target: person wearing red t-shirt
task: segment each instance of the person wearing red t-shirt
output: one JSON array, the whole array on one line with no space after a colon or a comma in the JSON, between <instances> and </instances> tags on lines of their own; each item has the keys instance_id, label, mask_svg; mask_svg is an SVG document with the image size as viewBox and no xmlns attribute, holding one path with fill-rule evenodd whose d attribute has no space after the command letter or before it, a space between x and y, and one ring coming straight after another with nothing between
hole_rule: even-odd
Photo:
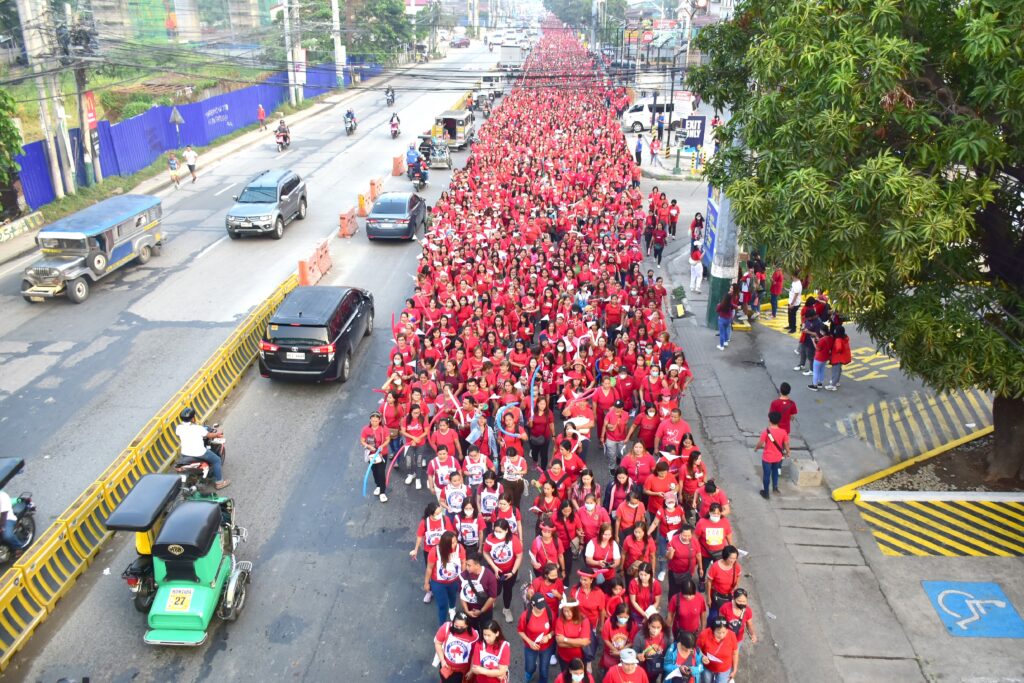
<instances>
[{"instance_id":1,"label":"person wearing red t-shirt","mask_svg":"<svg viewBox=\"0 0 1024 683\"><path fill-rule=\"evenodd\" d=\"M677 480L669 472L669 465L663 461L655 466L654 474L648 477L643 483L644 494L648 496L648 510L652 516L656 516L658 511L663 508L666 496L670 494L674 496L678 488Z\"/></svg>"},{"instance_id":2,"label":"person wearing red t-shirt","mask_svg":"<svg viewBox=\"0 0 1024 683\"><path fill-rule=\"evenodd\" d=\"M451 473L456 472L461 472L461 468L458 462L450 454L447 446L440 446L437 451L437 455L430 462L427 466L427 482L429 490L438 497L442 489L448 483Z\"/></svg>"},{"instance_id":3,"label":"person wearing red t-shirt","mask_svg":"<svg viewBox=\"0 0 1024 683\"><path fill-rule=\"evenodd\" d=\"M470 672L476 681L494 683L509 683L510 655L511 651L510 644L505 640L500 628L497 623L492 621L481 630L482 639L476 643L473 652Z\"/></svg>"},{"instance_id":4,"label":"person wearing red t-shirt","mask_svg":"<svg viewBox=\"0 0 1024 683\"><path fill-rule=\"evenodd\" d=\"M656 459L650 454L645 446L642 442L636 442L632 449L622 460L620 464L626 471L629 478L633 484L641 486L654 472L656 465Z\"/></svg>"},{"instance_id":5,"label":"person wearing red t-shirt","mask_svg":"<svg viewBox=\"0 0 1024 683\"><path fill-rule=\"evenodd\" d=\"M619 651L619 663L608 669L601 683L649 683L650 680L645 670L640 664L636 651L628 647Z\"/></svg>"},{"instance_id":6,"label":"person wearing red t-shirt","mask_svg":"<svg viewBox=\"0 0 1024 683\"><path fill-rule=\"evenodd\" d=\"M654 448L655 452L665 451L678 454L684 435L691 432L690 427L686 421L682 419L680 408L673 408L669 418L660 423L655 434L655 441Z\"/></svg>"},{"instance_id":7,"label":"person wearing red t-shirt","mask_svg":"<svg viewBox=\"0 0 1024 683\"><path fill-rule=\"evenodd\" d=\"M645 405L643 412L638 415L634 420L633 424L627 436L627 440L632 440L635 434L637 439L647 451L655 451L655 438L658 428L662 421L658 413L657 408L653 402L650 402Z\"/></svg>"},{"instance_id":8,"label":"person wearing red t-shirt","mask_svg":"<svg viewBox=\"0 0 1024 683\"><path fill-rule=\"evenodd\" d=\"M734 679L738 672L739 656L738 645L735 635L728 627L727 620L720 618L714 621L710 627L703 630L697 638L697 647L702 655L702 661L706 671L713 675L705 679L718 683L725 683Z\"/></svg>"},{"instance_id":9,"label":"person wearing red t-shirt","mask_svg":"<svg viewBox=\"0 0 1024 683\"><path fill-rule=\"evenodd\" d=\"M389 500L386 495L386 466L384 453L389 439L389 432L382 422L382 415L378 412L372 412L369 418L369 424L362 429L360 435L360 443L364 449L364 460L369 464L376 485L372 495L379 497L380 502L385 503Z\"/></svg>"},{"instance_id":10,"label":"person wearing red t-shirt","mask_svg":"<svg viewBox=\"0 0 1024 683\"><path fill-rule=\"evenodd\" d=\"M608 669L614 668L619 659L621 651L631 646L636 634L637 626L630 616L630 605L623 601L613 610L600 629L600 635L604 646L600 662L601 668Z\"/></svg>"},{"instance_id":11,"label":"person wearing red t-shirt","mask_svg":"<svg viewBox=\"0 0 1024 683\"><path fill-rule=\"evenodd\" d=\"M688 633L695 637L705 624L705 618L707 611L707 603L703 593L699 592L697 585L690 576L685 576L680 583L680 591L669 598L668 609L668 621L674 637L678 641L681 634Z\"/></svg>"},{"instance_id":12,"label":"person wearing red t-shirt","mask_svg":"<svg viewBox=\"0 0 1024 683\"><path fill-rule=\"evenodd\" d=\"M773 319L777 317L779 296L783 293L784 274L780 266L776 264L775 269L772 274L771 279L771 283L769 291L771 306L771 316Z\"/></svg>"},{"instance_id":13,"label":"person wearing red t-shirt","mask_svg":"<svg viewBox=\"0 0 1024 683\"><path fill-rule=\"evenodd\" d=\"M553 564L557 570L564 571L564 558L565 548L556 532L556 525L551 521L555 516L543 516L538 527L539 532L532 542L529 552L530 559L535 575L540 576L548 564Z\"/></svg>"},{"instance_id":14,"label":"person wearing red t-shirt","mask_svg":"<svg viewBox=\"0 0 1024 683\"><path fill-rule=\"evenodd\" d=\"M506 623L512 623L511 601L516 582L518 571L522 561L523 549L519 536L511 532L507 520L499 519L494 523L492 532L485 540L482 547L485 560L496 576L503 603L503 613Z\"/></svg>"},{"instance_id":15,"label":"person wearing red t-shirt","mask_svg":"<svg viewBox=\"0 0 1024 683\"><path fill-rule=\"evenodd\" d=\"M700 519L696 525L695 534L701 548L702 560L705 572L712 561L719 558L722 550L726 546L732 544L732 529L729 520L722 516L722 505L715 503L710 506L708 517Z\"/></svg>"},{"instance_id":16,"label":"person wearing red t-shirt","mask_svg":"<svg viewBox=\"0 0 1024 683\"><path fill-rule=\"evenodd\" d=\"M447 681L460 682L464 680L465 674L469 672L471 665L472 650L479 638L477 632L469 626L467 615L461 612L457 612L451 622L446 622L439 627L434 639L434 645L436 656L440 663L440 679L442 683Z\"/></svg>"},{"instance_id":17,"label":"person wearing red t-shirt","mask_svg":"<svg viewBox=\"0 0 1024 683\"><path fill-rule=\"evenodd\" d=\"M762 433L754 451L762 450L763 487L759 494L767 500L771 497L768 488L771 480L772 492L779 494L778 481L782 460L789 456L789 434L779 426L781 415L777 412L770 412L768 416L770 424Z\"/></svg>"},{"instance_id":18,"label":"person wearing red t-shirt","mask_svg":"<svg viewBox=\"0 0 1024 683\"><path fill-rule=\"evenodd\" d=\"M451 520L444 515L444 511L436 501L429 503L426 507L422 518L417 528L415 545L409 554L411 558L415 558L417 552L422 548L424 563L428 562L430 550L438 545L444 532L454 530ZM428 604L433 596L429 590L425 593L423 601Z\"/></svg>"},{"instance_id":19,"label":"person wearing red t-shirt","mask_svg":"<svg viewBox=\"0 0 1024 683\"><path fill-rule=\"evenodd\" d=\"M542 595L545 599L548 607L553 613L557 613L558 606L565 592L564 583L560 575L559 565L553 562L547 562L542 569L526 589L526 597L528 601L535 595Z\"/></svg>"},{"instance_id":20,"label":"person wearing red t-shirt","mask_svg":"<svg viewBox=\"0 0 1024 683\"><path fill-rule=\"evenodd\" d=\"M555 626L556 648L556 656L562 668L566 668L573 659L584 659L588 664L590 660L583 649L588 647L594 637L595 628L590 620L585 615L580 603L575 599L567 596L561 603ZM598 593L603 594L600 590L594 590Z\"/></svg>"},{"instance_id":21,"label":"person wearing red t-shirt","mask_svg":"<svg viewBox=\"0 0 1024 683\"><path fill-rule=\"evenodd\" d=\"M657 512L651 527L652 535L655 536L660 555L665 555L668 539L679 532L686 520L686 512L678 503L676 495L668 494L663 500L663 505Z\"/></svg>"},{"instance_id":22,"label":"person wearing red t-shirt","mask_svg":"<svg viewBox=\"0 0 1024 683\"><path fill-rule=\"evenodd\" d=\"M605 416L601 433L601 442L604 448L604 453L608 461L609 468L613 473L621 460L629 426L629 417L625 410L625 403L620 399L616 399L612 407Z\"/></svg>"},{"instance_id":23,"label":"person wearing red t-shirt","mask_svg":"<svg viewBox=\"0 0 1024 683\"><path fill-rule=\"evenodd\" d=\"M657 553L654 541L651 537L645 520L639 517L629 528L628 532L619 536L622 540L620 544L623 557L623 566L628 576L635 576L637 569L641 563L647 562L653 566L656 562ZM626 509L630 512L637 512L641 508L631 509L627 505Z\"/></svg>"},{"instance_id":24,"label":"person wearing red t-shirt","mask_svg":"<svg viewBox=\"0 0 1024 683\"><path fill-rule=\"evenodd\" d=\"M553 683L596 683L594 675L586 671L586 665L581 658L575 658L566 664L567 668L555 678Z\"/></svg>"},{"instance_id":25,"label":"person wearing red t-shirt","mask_svg":"<svg viewBox=\"0 0 1024 683\"><path fill-rule=\"evenodd\" d=\"M733 593L739 586L742 574L742 568L738 560L738 549L728 544L722 551L721 558L711 564L706 573L706 595L709 605L709 623L716 618L721 607L732 599Z\"/></svg>"},{"instance_id":26,"label":"person wearing red t-shirt","mask_svg":"<svg viewBox=\"0 0 1024 683\"><path fill-rule=\"evenodd\" d=\"M694 528L688 524L684 524L669 542L666 551L666 555L668 575L669 597L673 596L680 591L684 580L688 578L692 581L695 576L699 579L703 577L703 570L701 560L701 551L699 545L693 537Z\"/></svg>"},{"instance_id":27,"label":"person wearing red t-shirt","mask_svg":"<svg viewBox=\"0 0 1024 683\"><path fill-rule=\"evenodd\" d=\"M711 505L717 503L721 506L723 516L728 516L730 512L730 502L725 492L717 484L714 479L710 479L697 491L698 508L697 506L698 518L703 518L708 516Z\"/></svg>"},{"instance_id":28,"label":"person wearing red t-shirt","mask_svg":"<svg viewBox=\"0 0 1024 683\"><path fill-rule=\"evenodd\" d=\"M654 569L650 563L642 562L637 571L636 577L630 580L627 589L632 616L637 626L641 625L647 617L647 610L653 608L658 611L662 593L661 583L654 579Z\"/></svg>"},{"instance_id":29,"label":"person wearing red t-shirt","mask_svg":"<svg viewBox=\"0 0 1024 683\"><path fill-rule=\"evenodd\" d=\"M520 615L517 626L517 631L524 645L524 667L527 680L532 680L535 673L539 674L537 680L541 683L547 683L548 677L549 661L555 649L555 631L554 616L542 594L536 594L530 600L530 607Z\"/></svg>"},{"instance_id":30,"label":"person wearing red t-shirt","mask_svg":"<svg viewBox=\"0 0 1024 683\"><path fill-rule=\"evenodd\" d=\"M423 585L425 593L432 593L435 599L438 613L438 624L443 624L449 617L449 609L457 609L460 586L460 576L464 568L466 556L465 548L459 544L457 534L452 531L446 531L442 536L439 544L429 550L426 570Z\"/></svg>"},{"instance_id":31,"label":"person wearing red t-shirt","mask_svg":"<svg viewBox=\"0 0 1024 683\"><path fill-rule=\"evenodd\" d=\"M778 412L781 418L778 426L788 434L791 432L791 418L799 413L796 403L790 397L791 387L788 382L784 382L780 385L779 392L779 398L772 401L769 407L769 412Z\"/></svg>"},{"instance_id":32,"label":"person wearing red t-shirt","mask_svg":"<svg viewBox=\"0 0 1024 683\"><path fill-rule=\"evenodd\" d=\"M720 607L719 616L727 620L729 629L735 633L738 643L742 642L747 631L749 631L751 643L757 643L758 638L753 624L753 612L749 605L749 599L746 589L738 588L733 591L733 600Z\"/></svg>"}]
</instances>

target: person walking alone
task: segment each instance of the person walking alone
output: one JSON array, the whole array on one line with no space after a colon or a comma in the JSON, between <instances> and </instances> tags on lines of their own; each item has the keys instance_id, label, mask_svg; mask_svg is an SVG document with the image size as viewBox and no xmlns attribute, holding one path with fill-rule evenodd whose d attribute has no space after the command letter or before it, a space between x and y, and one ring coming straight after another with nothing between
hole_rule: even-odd
<instances>
[{"instance_id":1,"label":"person walking alone","mask_svg":"<svg viewBox=\"0 0 1024 683\"><path fill-rule=\"evenodd\" d=\"M721 301L716 307L716 311L718 315L719 345L717 346L718 350L723 350L728 346L730 338L735 306L730 292L726 292Z\"/></svg>"},{"instance_id":2,"label":"person walking alone","mask_svg":"<svg viewBox=\"0 0 1024 683\"><path fill-rule=\"evenodd\" d=\"M797 271L795 272L790 286L788 300L788 323L787 332L794 334L797 330L797 315L800 309L803 290L802 282Z\"/></svg>"},{"instance_id":3,"label":"person walking alone","mask_svg":"<svg viewBox=\"0 0 1024 683\"><path fill-rule=\"evenodd\" d=\"M259 131L266 131L266 126L265 122L266 118L266 113L264 109L261 104L258 104L257 111L257 118L259 126Z\"/></svg>"},{"instance_id":4,"label":"person walking alone","mask_svg":"<svg viewBox=\"0 0 1024 683\"><path fill-rule=\"evenodd\" d=\"M186 146L183 156L184 160L192 178L192 183L195 183L197 179L196 170L198 155L190 146Z\"/></svg>"},{"instance_id":5,"label":"person walking alone","mask_svg":"<svg viewBox=\"0 0 1024 683\"><path fill-rule=\"evenodd\" d=\"M703 278L703 272L702 253L698 246L694 246L691 252L689 260L690 266L690 291L696 293L700 293L700 288Z\"/></svg>"},{"instance_id":6,"label":"person walking alone","mask_svg":"<svg viewBox=\"0 0 1024 683\"><path fill-rule=\"evenodd\" d=\"M790 455L788 433L779 426L782 417L779 412L771 411L768 416L769 425L762 433L754 451L762 451L763 487L759 494L765 499L769 500L769 481L775 494L779 494L778 481L782 460Z\"/></svg>"},{"instance_id":7,"label":"person walking alone","mask_svg":"<svg viewBox=\"0 0 1024 683\"><path fill-rule=\"evenodd\" d=\"M651 156L650 164L656 166L660 166L659 154L661 147L661 141L657 138L653 138L649 144L650 158Z\"/></svg>"},{"instance_id":8,"label":"person walking alone","mask_svg":"<svg viewBox=\"0 0 1024 683\"><path fill-rule=\"evenodd\" d=\"M634 152L636 164L639 167L642 163L643 139L643 135L638 135L638 136Z\"/></svg>"}]
</instances>

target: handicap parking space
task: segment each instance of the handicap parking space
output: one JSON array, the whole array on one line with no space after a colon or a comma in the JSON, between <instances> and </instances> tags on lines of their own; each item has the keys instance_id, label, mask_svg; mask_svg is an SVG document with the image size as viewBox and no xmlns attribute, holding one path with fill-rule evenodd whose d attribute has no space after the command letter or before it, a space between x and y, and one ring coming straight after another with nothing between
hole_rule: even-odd
<instances>
[{"instance_id":1,"label":"handicap parking space","mask_svg":"<svg viewBox=\"0 0 1024 683\"><path fill-rule=\"evenodd\" d=\"M991 582L962 582L925 580L922 585L931 603L949 634L954 637L989 638L1024 638L1024 621L999 584Z\"/></svg>"}]
</instances>

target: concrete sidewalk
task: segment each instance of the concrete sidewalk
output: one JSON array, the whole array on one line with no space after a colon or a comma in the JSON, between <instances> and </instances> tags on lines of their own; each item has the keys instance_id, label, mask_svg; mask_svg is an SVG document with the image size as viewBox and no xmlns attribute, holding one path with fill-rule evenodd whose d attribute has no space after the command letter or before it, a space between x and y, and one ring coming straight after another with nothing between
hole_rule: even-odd
<instances>
[{"instance_id":1,"label":"concrete sidewalk","mask_svg":"<svg viewBox=\"0 0 1024 683\"><path fill-rule=\"evenodd\" d=\"M759 335L779 335L756 324L750 332L736 331L726 351L717 351L717 332L705 327L706 294L687 294L686 316L671 323L675 341L681 345L696 377L683 406L712 472L733 503L732 519L739 547L750 554L742 558L744 585L750 590L760 642L744 644L739 681L769 681L871 683L878 681L1023 681L1024 661L1019 641L1008 638L951 638L922 587L921 579L953 581L997 580L1012 602L1024 606L1024 561L1019 558L908 558L883 556L854 505L832 502L828 487L799 488L784 476L780 493L767 502L757 494L761 487L760 455L752 450L767 422L768 405L777 395L777 386L764 356L792 351L787 343L780 353L776 338L759 341ZM837 449L853 455L853 440L823 434L832 407L823 401L798 396L799 376L790 380L801 411L791 433L796 458L820 459L829 483L846 476L848 468L835 463ZM706 184L646 179L640 185L645 194L655 185L682 205L681 225L687 225L695 212L706 210ZM667 248L659 275L664 274L670 289L689 286L686 229ZM803 433L804 424L811 428L809 440ZM656 268L649 258L643 269ZM840 470L828 478L829 466Z\"/></svg>"}]
</instances>

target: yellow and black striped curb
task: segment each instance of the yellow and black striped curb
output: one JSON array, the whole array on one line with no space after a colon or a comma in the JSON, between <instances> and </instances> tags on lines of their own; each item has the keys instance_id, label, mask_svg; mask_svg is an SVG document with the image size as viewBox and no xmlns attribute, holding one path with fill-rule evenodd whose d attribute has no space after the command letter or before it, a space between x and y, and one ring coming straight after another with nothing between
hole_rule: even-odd
<instances>
[{"instance_id":1,"label":"yellow and black striped curb","mask_svg":"<svg viewBox=\"0 0 1024 683\"><path fill-rule=\"evenodd\" d=\"M297 285L297 276L292 274L242 322L206 363L142 430L99 478L78 497L39 538L27 553L0 578L0 671L6 669L14 655L25 645L37 627L53 613L58 602L71 588L112 534L104 525L108 516L143 475L167 469L178 455L178 443L173 431L183 406L192 406L201 418L208 417L235 386L254 359L267 322L285 295Z\"/></svg>"},{"instance_id":2,"label":"yellow and black striped curb","mask_svg":"<svg viewBox=\"0 0 1024 683\"><path fill-rule=\"evenodd\" d=\"M983 392L974 389L941 394L924 391L916 391L907 396L873 402L864 411L850 415L835 423L834 428L841 434L858 438L897 462L906 460L926 451L938 448L950 442L967 436L992 424L992 398Z\"/></svg>"},{"instance_id":3,"label":"yellow and black striped curb","mask_svg":"<svg viewBox=\"0 0 1024 683\"><path fill-rule=\"evenodd\" d=\"M882 553L891 556L944 556L1003 557L1024 556L1024 495L1003 496L991 493L958 492L938 493L861 491L856 504L863 520L868 524Z\"/></svg>"}]
</instances>

